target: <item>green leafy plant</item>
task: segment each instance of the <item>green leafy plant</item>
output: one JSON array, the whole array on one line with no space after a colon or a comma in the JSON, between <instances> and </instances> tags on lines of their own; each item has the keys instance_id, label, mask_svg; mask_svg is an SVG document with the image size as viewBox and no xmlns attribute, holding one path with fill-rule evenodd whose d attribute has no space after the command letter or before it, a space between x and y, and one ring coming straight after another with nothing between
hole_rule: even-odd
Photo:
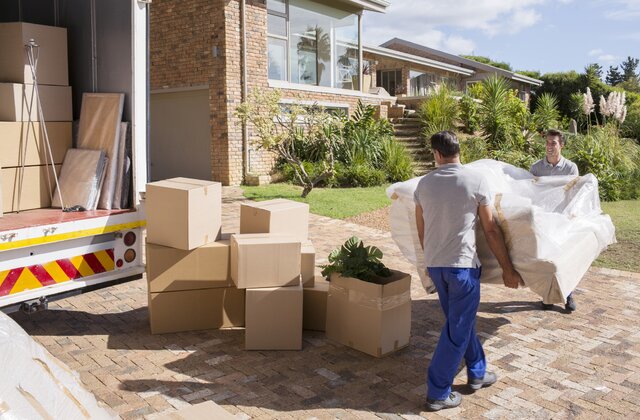
<instances>
[{"instance_id":1,"label":"green leafy plant","mask_svg":"<svg viewBox=\"0 0 640 420\"><path fill-rule=\"evenodd\" d=\"M421 103L418 111L420 119L424 128L423 133L425 138L430 138L434 133L445 130L451 130L455 129L455 125L458 118L459 112L457 101L453 96L450 88L446 85L441 85L436 91L432 93Z\"/></svg>"},{"instance_id":2,"label":"green leafy plant","mask_svg":"<svg viewBox=\"0 0 640 420\"><path fill-rule=\"evenodd\" d=\"M382 169L386 174L387 181L394 182L399 182L407 180L414 176L414 161L404 146L393 138L385 138L382 143L383 156L382 157Z\"/></svg>"},{"instance_id":3,"label":"green leafy plant","mask_svg":"<svg viewBox=\"0 0 640 420\"><path fill-rule=\"evenodd\" d=\"M560 114L558 110L558 102L555 96L551 93L544 93L538 97L536 103L536 108L533 114L533 119L538 132L545 131L551 128L558 128L560 118Z\"/></svg>"},{"instance_id":4,"label":"green leafy plant","mask_svg":"<svg viewBox=\"0 0 640 420\"><path fill-rule=\"evenodd\" d=\"M473 134L479 129L478 118L478 110L477 112L478 105L476 101L473 97L465 93L461 98L459 102L460 116L461 121L463 125L463 131L469 134Z\"/></svg>"},{"instance_id":5,"label":"green leafy plant","mask_svg":"<svg viewBox=\"0 0 640 420\"><path fill-rule=\"evenodd\" d=\"M339 273L344 277L350 277L374 283L378 283L381 278L389 277L392 273L382 262L383 254L381 250L374 246L369 246L365 247L362 241L357 237L354 236L349 239L339 248L333 250L328 256L329 264L322 266L322 275L328 277L333 273Z\"/></svg>"}]
</instances>

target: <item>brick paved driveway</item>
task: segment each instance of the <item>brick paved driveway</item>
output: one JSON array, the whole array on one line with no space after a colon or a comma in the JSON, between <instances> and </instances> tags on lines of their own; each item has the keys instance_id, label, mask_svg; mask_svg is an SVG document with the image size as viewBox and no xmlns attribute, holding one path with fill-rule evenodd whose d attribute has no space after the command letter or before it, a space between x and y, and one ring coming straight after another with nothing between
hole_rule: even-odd
<instances>
[{"instance_id":1,"label":"brick paved driveway","mask_svg":"<svg viewBox=\"0 0 640 420\"><path fill-rule=\"evenodd\" d=\"M456 379L455 388L464 394L463 406L435 414L423 412L425 370L435 346L443 320L436 296L426 294L414 272L399 254L388 233L318 216L312 216L310 234L319 256L326 256L330 250L354 234L384 250L386 265L413 273L412 298L412 334L410 347L380 360L326 340L323 333L304 332L303 351L243 351L243 330L208 331L151 336L148 325L146 283L140 280L55 302L48 311L30 316L18 313L13 317L42 345L77 372L88 389L123 418L153 418L159 413L211 399L241 418L316 418L320 419L405 418L640 418L640 275L602 270L590 270L575 293L579 308L575 314L538 310L538 298L527 290L511 290L495 286L484 286L477 326L490 364L500 377L498 384L470 395L462 385L466 380L464 368ZM224 232L237 231L238 198L227 192L224 206Z\"/></svg>"}]
</instances>

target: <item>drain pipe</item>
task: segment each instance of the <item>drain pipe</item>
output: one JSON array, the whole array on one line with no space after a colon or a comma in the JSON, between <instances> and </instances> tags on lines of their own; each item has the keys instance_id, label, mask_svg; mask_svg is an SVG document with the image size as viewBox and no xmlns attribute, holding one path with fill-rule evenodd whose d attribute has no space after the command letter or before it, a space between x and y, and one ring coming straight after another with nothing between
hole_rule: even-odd
<instances>
[{"instance_id":1,"label":"drain pipe","mask_svg":"<svg viewBox=\"0 0 640 420\"><path fill-rule=\"evenodd\" d=\"M242 64L241 89L241 99L243 103L248 98L247 74L247 55L246 24L246 0L240 0L241 48L241 60ZM248 124L245 120L242 125L242 179L244 183L250 168L249 155L249 135Z\"/></svg>"}]
</instances>

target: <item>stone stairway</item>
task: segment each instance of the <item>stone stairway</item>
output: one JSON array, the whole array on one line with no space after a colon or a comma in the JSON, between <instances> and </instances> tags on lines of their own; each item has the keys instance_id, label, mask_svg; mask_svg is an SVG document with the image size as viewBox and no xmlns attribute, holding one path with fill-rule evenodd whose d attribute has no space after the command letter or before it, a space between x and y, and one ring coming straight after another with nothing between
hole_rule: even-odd
<instances>
[{"instance_id":1,"label":"stone stairway","mask_svg":"<svg viewBox=\"0 0 640 420\"><path fill-rule=\"evenodd\" d=\"M390 121L394 128L394 133L397 141L404 145L415 161L416 176L423 175L433 169L435 165L431 151L425 145L425 140L421 134L422 129L420 119L415 111L405 111L404 117L400 118L392 118Z\"/></svg>"}]
</instances>

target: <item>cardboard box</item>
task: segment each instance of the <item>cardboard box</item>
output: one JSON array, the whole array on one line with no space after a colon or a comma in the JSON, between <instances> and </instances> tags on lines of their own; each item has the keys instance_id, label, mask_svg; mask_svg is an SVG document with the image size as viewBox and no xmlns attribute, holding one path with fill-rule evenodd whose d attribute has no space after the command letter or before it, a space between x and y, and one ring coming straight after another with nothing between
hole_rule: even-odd
<instances>
[{"instance_id":1,"label":"cardboard box","mask_svg":"<svg viewBox=\"0 0 640 420\"><path fill-rule=\"evenodd\" d=\"M234 286L230 276L229 263L229 240L223 240L207 244L189 251L154 244L146 242L146 265L148 288L149 292L163 292Z\"/></svg>"},{"instance_id":2,"label":"cardboard box","mask_svg":"<svg viewBox=\"0 0 640 420\"><path fill-rule=\"evenodd\" d=\"M46 143L41 131L41 124L36 122L32 125L26 122L0 122L0 158L0 166L5 167L44 165L50 162ZM67 149L72 148L72 122L50 122L46 124L49 142L55 164L62 164Z\"/></svg>"},{"instance_id":3,"label":"cardboard box","mask_svg":"<svg viewBox=\"0 0 640 420\"><path fill-rule=\"evenodd\" d=\"M314 283L315 271L315 249L311 241L307 241L302 244L301 249L301 272L303 287L313 287Z\"/></svg>"},{"instance_id":4,"label":"cardboard box","mask_svg":"<svg viewBox=\"0 0 640 420\"><path fill-rule=\"evenodd\" d=\"M302 346L303 287L299 284L291 287L262 288L246 289L246 310L245 349L250 350L300 350Z\"/></svg>"},{"instance_id":5,"label":"cardboard box","mask_svg":"<svg viewBox=\"0 0 640 420\"><path fill-rule=\"evenodd\" d=\"M40 119L37 107L37 99L34 98L33 103L31 103L31 98L33 94L32 85L24 84L0 83L0 121L29 121L29 114L32 121L39 121ZM42 107L44 118L46 122L53 121L72 121L72 104L71 100L72 88L67 86L38 85L40 103Z\"/></svg>"},{"instance_id":6,"label":"cardboard box","mask_svg":"<svg viewBox=\"0 0 640 420\"><path fill-rule=\"evenodd\" d=\"M156 420L235 420L239 419L221 407L211 400L207 400L207 401L180 409L176 411L156 418Z\"/></svg>"},{"instance_id":7,"label":"cardboard box","mask_svg":"<svg viewBox=\"0 0 640 420\"><path fill-rule=\"evenodd\" d=\"M55 181L53 175L53 171L51 166L25 166L22 184L22 194L20 198L20 207L18 210L19 182L20 167L5 168L1 169L2 197L3 212L7 213L16 211L50 207L51 203L51 192L55 187ZM56 165L57 173L60 174L61 165Z\"/></svg>"},{"instance_id":8,"label":"cardboard box","mask_svg":"<svg viewBox=\"0 0 640 420\"><path fill-rule=\"evenodd\" d=\"M221 184L217 182L198 180L186 178L174 178L147 184L146 191L147 238L149 243L187 250L191 250L220 239L222 221L221 216L222 211L221 202Z\"/></svg>"},{"instance_id":9,"label":"cardboard box","mask_svg":"<svg viewBox=\"0 0 640 420\"><path fill-rule=\"evenodd\" d=\"M301 203L284 199L276 199L266 201L251 203L245 203L241 204L240 220L240 233L272 233L287 234L295 236L302 242L308 240L309 209L309 205L305 203Z\"/></svg>"},{"instance_id":10,"label":"cardboard box","mask_svg":"<svg viewBox=\"0 0 640 420\"><path fill-rule=\"evenodd\" d=\"M343 278L338 274L332 273L327 300L326 336L345 345L376 357L380 357L393 352L409 344L411 324L411 301L410 294L411 276L395 270L384 285L367 282L353 278Z\"/></svg>"},{"instance_id":11,"label":"cardboard box","mask_svg":"<svg viewBox=\"0 0 640 420\"><path fill-rule=\"evenodd\" d=\"M326 327L327 297L330 284L323 276L317 276L314 286L303 288L303 329L306 330L325 331Z\"/></svg>"},{"instance_id":12,"label":"cardboard box","mask_svg":"<svg viewBox=\"0 0 640 420\"><path fill-rule=\"evenodd\" d=\"M151 333L156 334L198 330L245 326L245 291L231 287L157 293L149 293L149 314Z\"/></svg>"},{"instance_id":13,"label":"cardboard box","mask_svg":"<svg viewBox=\"0 0 640 420\"><path fill-rule=\"evenodd\" d=\"M300 281L301 264L301 242L291 235L266 234L239 234L231 236L231 249L230 253L231 277L237 288L281 287L297 285Z\"/></svg>"},{"instance_id":14,"label":"cardboard box","mask_svg":"<svg viewBox=\"0 0 640 420\"><path fill-rule=\"evenodd\" d=\"M22 22L0 23L0 58L0 80L5 81L24 84L34 83L25 46L31 38L38 44L37 54L38 61L37 72L38 83L45 85L54 85L65 86L69 84L68 73L67 28L56 27Z\"/></svg>"}]
</instances>

